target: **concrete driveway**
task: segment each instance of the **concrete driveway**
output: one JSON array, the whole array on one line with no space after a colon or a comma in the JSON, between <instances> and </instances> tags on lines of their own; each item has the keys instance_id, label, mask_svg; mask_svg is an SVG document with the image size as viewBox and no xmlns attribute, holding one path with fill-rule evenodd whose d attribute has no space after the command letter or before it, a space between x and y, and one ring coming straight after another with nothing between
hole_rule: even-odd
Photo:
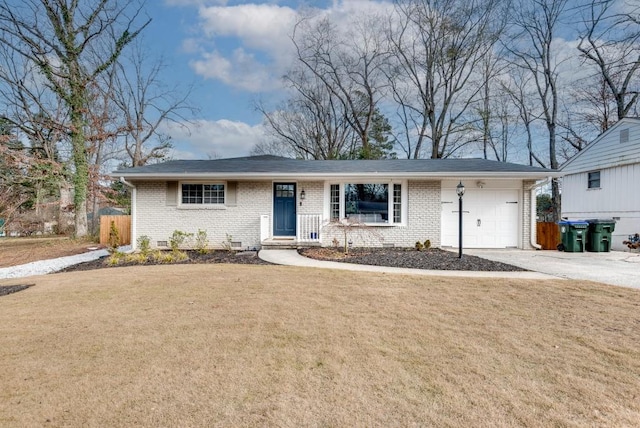
<instances>
[{"instance_id":1,"label":"concrete driveway","mask_svg":"<svg viewBox=\"0 0 640 428\"><path fill-rule=\"evenodd\" d=\"M570 253L551 250L541 251L509 249L500 250L478 249L465 249L464 254L476 255L487 259L506 263L527 269L563 278L594 281L614 285L636 288L640 288L640 253L621 252L617 251L597 253L586 252L582 253Z\"/></svg>"}]
</instances>

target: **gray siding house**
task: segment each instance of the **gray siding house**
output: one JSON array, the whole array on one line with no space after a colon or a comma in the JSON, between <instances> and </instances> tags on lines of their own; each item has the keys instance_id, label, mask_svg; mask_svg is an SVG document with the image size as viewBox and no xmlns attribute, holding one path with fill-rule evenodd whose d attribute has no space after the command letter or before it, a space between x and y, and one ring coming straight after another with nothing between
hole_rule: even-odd
<instances>
[{"instance_id":1,"label":"gray siding house","mask_svg":"<svg viewBox=\"0 0 640 428\"><path fill-rule=\"evenodd\" d=\"M612 249L617 250L628 249L622 243L629 235L640 232L640 118L624 118L599 136L584 149L569 160L560 168L562 175L562 217L574 220L599 218L616 220L615 230L612 236Z\"/></svg>"},{"instance_id":2,"label":"gray siding house","mask_svg":"<svg viewBox=\"0 0 640 428\"><path fill-rule=\"evenodd\" d=\"M240 248L284 245L291 246L317 245L330 246L337 239L342 239L341 231L332 225L339 221L365 224L376 233L353 234L353 246L391 246L410 247L429 239L434 247L456 247L458 243L458 199L455 188L461 181L466 189L463 199L464 246L468 248L516 248L529 249L535 247L535 193L537 182L558 174L552 170L480 159L362 160L300 160L269 156L258 156L215 160L179 160L116 171L111 174L132 187L132 238L148 235L153 247L164 247L174 229L189 233L205 230L213 247L221 247L229 235L235 247Z\"/></svg>"}]
</instances>

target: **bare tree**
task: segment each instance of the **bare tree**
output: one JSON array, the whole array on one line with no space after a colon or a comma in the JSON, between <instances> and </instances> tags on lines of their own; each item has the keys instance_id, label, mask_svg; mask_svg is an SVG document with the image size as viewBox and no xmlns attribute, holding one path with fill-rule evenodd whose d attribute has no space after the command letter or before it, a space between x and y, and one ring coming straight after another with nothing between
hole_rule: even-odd
<instances>
[{"instance_id":1,"label":"bare tree","mask_svg":"<svg viewBox=\"0 0 640 428\"><path fill-rule=\"evenodd\" d=\"M117 160L121 153L121 148L118 143L119 138L128 130L120 119L120 115L113 100L116 96L116 73L118 68L115 64L88 86L88 96L90 107L86 115L87 127L86 134L89 171L89 189L88 200L90 204L92 215L89 225L91 233L96 234L98 227L100 202L107 200L106 192L110 193L111 189L105 188L103 184L108 178L104 169L109 166L111 161Z\"/></svg>"},{"instance_id":2,"label":"bare tree","mask_svg":"<svg viewBox=\"0 0 640 428\"><path fill-rule=\"evenodd\" d=\"M640 92L639 74L640 66L640 5L629 2L627 11L621 8L623 2L611 0L591 0L589 4L585 6L583 24L584 28L580 36L580 41L578 48L586 60L596 66L606 87L615 100L616 108L614 122L628 116L637 103ZM608 126L608 119L602 123Z\"/></svg>"},{"instance_id":3,"label":"bare tree","mask_svg":"<svg viewBox=\"0 0 640 428\"><path fill-rule=\"evenodd\" d=\"M96 2L77 0L25 0L19 3L2 0L0 4L0 41L22 58L24 62L34 64L50 90L61 100L68 113L69 123L68 133L71 144L74 173L73 180L76 236L85 236L87 232L86 201L88 186L88 163L85 143L86 113L88 107L87 86L112 65L120 55L122 51L150 21L135 28L140 9L126 2L122 5L115 0L100 0Z\"/></svg>"},{"instance_id":4,"label":"bare tree","mask_svg":"<svg viewBox=\"0 0 640 428\"><path fill-rule=\"evenodd\" d=\"M264 104L260 104L256 107L264 116L267 127L271 132L272 139L259 145L253 153L285 155L305 159L337 159L344 156L345 151L352 151L353 135L353 130L347 121L343 105L321 80L303 67L294 67L284 78L292 92L292 96L275 111L269 111Z\"/></svg>"},{"instance_id":5,"label":"bare tree","mask_svg":"<svg viewBox=\"0 0 640 428\"><path fill-rule=\"evenodd\" d=\"M393 50L396 66L392 71L391 79L394 98L399 106L399 116L404 129L405 151L409 157L419 158L426 154L432 158L444 158L455 152L464 141L473 119L466 117L483 85L482 79L477 72L484 58L491 50L504 27L504 16L501 0L396 0L396 27L388 34ZM431 145L425 148L425 142Z\"/></svg>"},{"instance_id":6,"label":"bare tree","mask_svg":"<svg viewBox=\"0 0 640 428\"><path fill-rule=\"evenodd\" d=\"M387 62L388 52L384 34L380 27L384 21L381 17L370 14L363 14L350 24L347 31L342 31L327 18L316 19L304 19L297 24L292 38L300 63L317 78L331 94L331 101L340 103L339 109L344 113L344 119L353 130L361 147L360 157L367 158L371 156L370 133L377 107L388 83L384 71Z\"/></svg>"},{"instance_id":7,"label":"bare tree","mask_svg":"<svg viewBox=\"0 0 640 428\"><path fill-rule=\"evenodd\" d=\"M188 102L194 87L174 85L168 88L161 79L161 72L168 66L163 58L153 58L148 55L141 39L132 45L130 52L122 56L118 62L115 83L114 100L122 121L124 148L128 157L127 162L133 167L145 165L150 162L165 159L171 146L170 137L162 132L162 126L171 123L185 127L189 125L191 117L198 110Z\"/></svg>"},{"instance_id":8,"label":"bare tree","mask_svg":"<svg viewBox=\"0 0 640 428\"><path fill-rule=\"evenodd\" d=\"M502 92L506 94L513 106L515 106L520 125L525 136L528 159L528 164L533 167L534 163L539 166L544 166L545 162L537 155L534 149L533 144L534 133L533 128L533 123L541 117L535 102L536 97L529 84L528 71L520 67L512 67L507 68L507 74L499 83Z\"/></svg>"},{"instance_id":9,"label":"bare tree","mask_svg":"<svg viewBox=\"0 0 640 428\"><path fill-rule=\"evenodd\" d=\"M522 0L513 6L512 18L514 23L514 28L517 32L515 39L510 41L505 47L515 58L514 65L526 70L535 87L537 94L537 100L540 104L548 136L548 152L549 160L542 165L556 170L559 166L557 155L557 138L558 116L560 109L559 101L558 74L553 42L559 27L561 18L566 8L567 0ZM554 211L554 221L559 220L560 210L560 196L558 183L556 179L552 183L552 199Z\"/></svg>"}]
</instances>

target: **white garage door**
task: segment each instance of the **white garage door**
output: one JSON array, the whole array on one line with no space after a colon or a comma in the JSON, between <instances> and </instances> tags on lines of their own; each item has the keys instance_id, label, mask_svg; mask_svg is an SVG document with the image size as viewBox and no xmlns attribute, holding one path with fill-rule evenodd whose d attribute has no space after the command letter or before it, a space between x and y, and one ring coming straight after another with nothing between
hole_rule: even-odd
<instances>
[{"instance_id":1,"label":"white garage door","mask_svg":"<svg viewBox=\"0 0 640 428\"><path fill-rule=\"evenodd\" d=\"M518 190L468 189L463 196L463 247L470 248L495 248L518 247L519 194ZM449 189L442 189L441 197L442 207L442 234L441 241L443 246L458 247L458 197L455 190Z\"/></svg>"}]
</instances>

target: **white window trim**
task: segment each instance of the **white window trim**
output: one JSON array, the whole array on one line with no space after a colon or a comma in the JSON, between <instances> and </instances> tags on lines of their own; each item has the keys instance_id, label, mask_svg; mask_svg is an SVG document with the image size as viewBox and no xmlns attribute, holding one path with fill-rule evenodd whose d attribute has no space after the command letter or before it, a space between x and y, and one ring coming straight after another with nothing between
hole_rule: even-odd
<instances>
[{"instance_id":1,"label":"white window trim","mask_svg":"<svg viewBox=\"0 0 640 428\"><path fill-rule=\"evenodd\" d=\"M227 208L226 203L228 199L227 193L228 189L227 182L225 181L218 181L196 180L189 180L185 181L178 181L178 201L177 208L184 210L223 210ZM182 184L190 184L213 185L224 185L224 199L225 203L221 204L216 203L186 204L182 202Z\"/></svg>"},{"instance_id":2,"label":"white window trim","mask_svg":"<svg viewBox=\"0 0 640 428\"><path fill-rule=\"evenodd\" d=\"M395 223L391 222L387 223L363 223L367 226L376 227L406 227L408 216L408 180L380 180L358 179L343 179L345 180L326 181L325 185L323 209L323 215L324 221L331 221L331 185L339 185L340 197L340 219L345 219L345 196L344 188L346 184L388 184L388 214L390 219L393 219L393 184L401 184L401 223Z\"/></svg>"}]
</instances>

